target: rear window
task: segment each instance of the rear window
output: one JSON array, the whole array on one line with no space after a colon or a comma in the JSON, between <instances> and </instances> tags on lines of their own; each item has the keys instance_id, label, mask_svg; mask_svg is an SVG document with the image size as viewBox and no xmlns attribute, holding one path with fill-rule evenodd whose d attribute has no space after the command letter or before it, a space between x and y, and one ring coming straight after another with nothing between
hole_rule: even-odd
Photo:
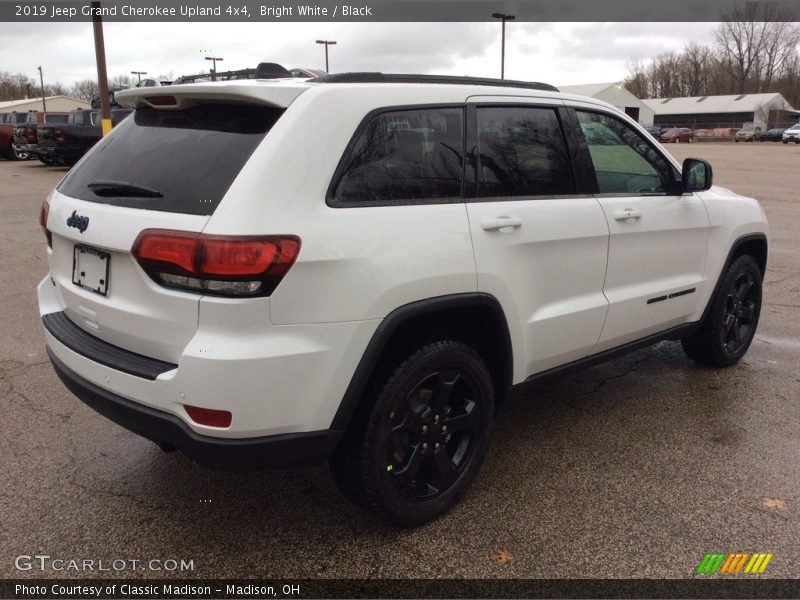
<instances>
[{"instance_id":1,"label":"rear window","mask_svg":"<svg viewBox=\"0 0 800 600\"><path fill-rule=\"evenodd\" d=\"M211 215L243 166L259 143L281 115L284 110L257 106L207 104L179 111L145 108L137 110L117 126L115 135L103 140L89 158L68 174L58 189L66 195L84 200L120 206L199 215Z\"/></svg>"}]
</instances>

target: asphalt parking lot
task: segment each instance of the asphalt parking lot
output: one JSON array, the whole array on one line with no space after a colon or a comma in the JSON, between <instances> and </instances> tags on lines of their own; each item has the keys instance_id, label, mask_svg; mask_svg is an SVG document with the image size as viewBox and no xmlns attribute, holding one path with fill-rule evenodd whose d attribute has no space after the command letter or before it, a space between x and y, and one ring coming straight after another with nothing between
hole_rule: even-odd
<instances>
[{"instance_id":1,"label":"asphalt parking lot","mask_svg":"<svg viewBox=\"0 0 800 600\"><path fill-rule=\"evenodd\" d=\"M47 271L44 238L37 221L41 202L66 171L32 162L0 162L0 401L0 541L0 577L79 577L93 573L17 571L13 561L17 555L45 554L66 559L193 559L195 571L180 573L125 571L116 575L134 577L230 577L689 578L706 552L773 552L768 577L797 578L800 564L800 207L800 145L730 144L670 145L675 157L697 156L711 161L717 183L762 200L772 228L764 310L753 347L739 366L720 371L696 367L675 342L665 342L601 366L533 385L512 399L498 417L488 458L467 499L445 518L415 530L392 530L356 509L339 495L326 469L232 475L199 468L177 453L163 454L156 446L100 417L67 392L46 360L34 288Z\"/></svg>"}]
</instances>

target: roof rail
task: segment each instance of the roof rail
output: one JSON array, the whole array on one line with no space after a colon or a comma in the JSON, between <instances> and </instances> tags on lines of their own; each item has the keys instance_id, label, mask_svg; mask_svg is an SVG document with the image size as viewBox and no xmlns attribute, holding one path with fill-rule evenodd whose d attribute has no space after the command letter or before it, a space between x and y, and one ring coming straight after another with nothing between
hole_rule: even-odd
<instances>
[{"instance_id":1,"label":"roof rail","mask_svg":"<svg viewBox=\"0 0 800 600\"><path fill-rule=\"evenodd\" d=\"M471 85L521 88L555 92L559 92L558 88L549 84L537 82L528 82L513 80L456 76L413 74L386 74L378 72L355 72L351 73L343 73L331 74L314 79L313 83L402 83L417 84L421 83L438 84Z\"/></svg>"}]
</instances>

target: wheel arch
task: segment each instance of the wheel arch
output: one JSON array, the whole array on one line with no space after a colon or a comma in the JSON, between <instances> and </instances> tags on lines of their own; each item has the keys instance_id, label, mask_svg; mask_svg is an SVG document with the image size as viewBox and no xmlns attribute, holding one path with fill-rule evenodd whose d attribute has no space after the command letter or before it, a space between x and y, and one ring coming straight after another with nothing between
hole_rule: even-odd
<instances>
[{"instance_id":1,"label":"wheel arch","mask_svg":"<svg viewBox=\"0 0 800 600\"><path fill-rule=\"evenodd\" d=\"M481 355L491 374L498 406L512 383L513 358L510 334L504 312L498 300L490 294L472 292L435 297L410 303L396 309L384 318L369 342L353 375L331 424L331 429L345 430L368 391L390 373L408 353L426 344L443 339L451 339L467 343Z\"/></svg>"},{"instance_id":2,"label":"wheel arch","mask_svg":"<svg viewBox=\"0 0 800 600\"><path fill-rule=\"evenodd\" d=\"M757 263L763 280L766 273L767 260L768 256L768 240L766 234L760 232L758 233L752 233L741 236L733 242L719 274L713 291L703 312L700 322L705 320L715 300L723 278L729 267L736 259L743 255L748 255L753 256Z\"/></svg>"}]
</instances>

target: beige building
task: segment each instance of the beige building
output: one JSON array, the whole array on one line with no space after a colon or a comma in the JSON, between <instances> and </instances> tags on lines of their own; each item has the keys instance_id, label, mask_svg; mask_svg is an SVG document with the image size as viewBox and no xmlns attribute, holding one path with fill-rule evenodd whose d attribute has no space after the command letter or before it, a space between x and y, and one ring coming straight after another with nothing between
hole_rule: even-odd
<instances>
[{"instance_id":1,"label":"beige building","mask_svg":"<svg viewBox=\"0 0 800 600\"><path fill-rule=\"evenodd\" d=\"M780 93L761 93L759 94L744 94L648 99L642 101L655 112L655 124L664 127L688 127L693 129L738 128L749 122L763 129L770 127L785 126L796 121L798 113Z\"/></svg>"},{"instance_id":2,"label":"beige building","mask_svg":"<svg viewBox=\"0 0 800 600\"><path fill-rule=\"evenodd\" d=\"M79 108L90 109L90 103L63 95L45 97L47 111L66 112ZM14 112L43 111L43 104L41 98L24 99L0 102L0 112Z\"/></svg>"},{"instance_id":3,"label":"beige building","mask_svg":"<svg viewBox=\"0 0 800 600\"><path fill-rule=\"evenodd\" d=\"M655 112L650 107L624 87L620 82L559 86L560 91L565 93L592 97L606 102L614 106L643 125L653 125Z\"/></svg>"}]
</instances>

